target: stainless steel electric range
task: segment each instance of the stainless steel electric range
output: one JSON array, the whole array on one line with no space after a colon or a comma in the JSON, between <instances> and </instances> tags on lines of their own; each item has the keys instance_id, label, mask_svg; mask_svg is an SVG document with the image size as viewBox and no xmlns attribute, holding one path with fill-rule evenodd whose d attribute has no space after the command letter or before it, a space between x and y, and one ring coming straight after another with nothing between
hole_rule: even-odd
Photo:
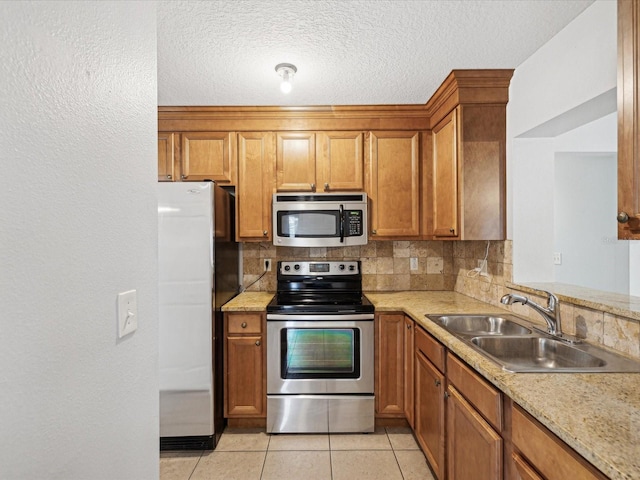
<instances>
[{"instance_id":1,"label":"stainless steel electric range","mask_svg":"<svg viewBox=\"0 0 640 480\"><path fill-rule=\"evenodd\" d=\"M374 432L374 306L362 295L362 276L359 261L290 261L277 263L277 293L267 308L267 433L350 432Z\"/></svg>"}]
</instances>

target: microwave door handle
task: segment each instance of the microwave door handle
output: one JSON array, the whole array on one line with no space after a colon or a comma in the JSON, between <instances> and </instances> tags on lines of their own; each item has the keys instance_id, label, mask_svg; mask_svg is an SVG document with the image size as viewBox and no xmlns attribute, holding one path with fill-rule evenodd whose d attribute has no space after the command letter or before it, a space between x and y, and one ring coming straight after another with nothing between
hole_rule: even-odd
<instances>
[{"instance_id":1,"label":"microwave door handle","mask_svg":"<svg viewBox=\"0 0 640 480\"><path fill-rule=\"evenodd\" d=\"M344 243L344 210L343 205L340 205L339 210L340 219L339 224L340 239L340 243Z\"/></svg>"}]
</instances>

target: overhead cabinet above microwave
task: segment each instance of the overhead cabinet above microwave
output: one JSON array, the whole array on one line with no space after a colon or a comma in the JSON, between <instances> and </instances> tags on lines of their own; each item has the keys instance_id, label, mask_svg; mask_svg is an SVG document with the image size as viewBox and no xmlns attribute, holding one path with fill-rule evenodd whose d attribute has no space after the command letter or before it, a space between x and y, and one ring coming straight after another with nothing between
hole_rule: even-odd
<instances>
[{"instance_id":1,"label":"overhead cabinet above microwave","mask_svg":"<svg viewBox=\"0 0 640 480\"><path fill-rule=\"evenodd\" d=\"M306 247L321 247L363 245L367 243L367 195L363 193L355 194L346 193L324 194L294 193L290 194L273 194L273 222L274 230L273 243L277 246Z\"/></svg>"}]
</instances>

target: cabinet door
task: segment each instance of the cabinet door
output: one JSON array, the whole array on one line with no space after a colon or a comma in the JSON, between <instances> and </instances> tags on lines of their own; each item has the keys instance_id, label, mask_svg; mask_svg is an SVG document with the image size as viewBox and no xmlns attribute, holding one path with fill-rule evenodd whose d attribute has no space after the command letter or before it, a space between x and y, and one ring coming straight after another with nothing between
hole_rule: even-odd
<instances>
[{"instance_id":1,"label":"cabinet door","mask_svg":"<svg viewBox=\"0 0 640 480\"><path fill-rule=\"evenodd\" d=\"M447 456L448 479L455 480L497 479L502 479L503 458L502 451L502 438L462 396L451 384L447 391L448 395L447 406Z\"/></svg>"},{"instance_id":2,"label":"cabinet door","mask_svg":"<svg viewBox=\"0 0 640 480\"><path fill-rule=\"evenodd\" d=\"M377 416L404 416L404 333L405 327L404 314L378 314L376 325L378 331L376 337L377 369L376 387L377 391L375 396L376 412Z\"/></svg>"},{"instance_id":3,"label":"cabinet door","mask_svg":"<svg viewBox=\"0 0 640 480\"><path fill-rule=\"evenodd\" d=\"M415 413L414 426L416 437L432 469L439 480L445 480L445 474L445 381L444 377L422 353L416 350L415 359ZM486 478L479 476L475 478Z\"/></svg>"},{"instance_id":4,"label":"cabinet door","mask_svg":"<svg viewBox=\"0 0 640 480\"><path fill-rule=\"evenodd\" d=\"M367 165L367 192L370 197L370 218L371 238L406 238L419 237L420 233L419 219L420 215L419 188L420 169L419 162L419 132L372 132L368 134Z\"/></svg>"},{"instance_id":5,"label":"cabinet door","mask_svg":"<svg viewBox=\"0 0 640 480\"><path fill-rule=\"evenodd\" d=\"M208 132L204 133L182 133L181 178L187 181L213 180L220 184L235 185L236 181L236 164L234 152L234 143L235 134L227 132Z\"/></svg>"},{"instance_id":6,"label":"cabinet door","mask_svg":"<svg viewBox=\"0 0 640 480\"><path fill-rule=\"evenodd\" d=\"M414 336L415 322L409 317L405 316L404 319L404 402L404 410L405 416L410 426L414 428Z\"/></svg>"},{"instance_id":7,"label":"cabinet door","mask_svg":"<svg viewBox=\"0 0 640 480\"><path fill-rule=\"evenodd\" d=\"M432 201L433 207L433 223L434 237L454 237L458 235L458 203L457 158L457 108L444 118L433 130L433 183L432 187L433 197Z\"/></svg>"},{"instance_id":8,"label":"cabinet door","mask_svg":"<svg viewBox=\"0 0 640 480\"><path fill-rule=\"evenodd\" d=\"M316 161L317 169L316 176L319 183L317 190L330 191L364 191L363 142L363 132L318 132L317 137L317 148Z\"/></svg>"},{"instance_id":9,"label":"cabinet door","mask_svg":"<svg viewBox=\"0 0 640 480\"><path fill-rule=\"evenodd\" d=\"M277 137L276 182L276 187L277 191L316 191L316 185L315 133L293 132L291 133L278 133Z\"/></svg>"},{"instance_id":10,"label":"cabinet door","mask_svg":"<svg viewBox=\"0 0 640 480\"><path fill-rule=\"evenodd\" d=\"M618 166L618 210L621 215L627 215L628 221L620 217L618 228L618 239L640 239L640 144L638 140L640 133L640 65L640 1L636 0L618 0Z\"/></svg>"},{"instance_id":11,"label":"cabinet door","mask_svg":"<svg viewBox=\"0 0 640 480\"><path fill-rule=\"evenodd\" d=\"M272 132L244 132L238 134L238 183L236 191L236 233L238 241L261 241L271 239L271 206L274 189L273 178L273 169L275 161L275 138Z\"/></svg>"},{"instance_id":12,"label":"cabinet door","mask_svg":"<svg viewBox=\"0 0 640 480\"><path fill-rule=\"evenodd\" d=\"M175 138L176 134L172 133L158 133L158 181L175 181L175 157L174 153L175 143Z\"/></svg>"},{"instance_id":13,"label":"cabinet door","mask_svg":"<svg viewBox=\"0 0 640 480\"><path fill-rule=\"evenodd\" d=\"M263 354L264 344L262 335L250 336L238 336L228 335L226 339L226 354L225 387L226 396L225 409L225 417L264 416L266 411L266 394L263 381L264 377L264 369Z\"/></svg>"},{"instance_id":14,"label":"cabinet door","mask_svg":"<svg viewBox=\"0 0 640 480\"><path fill-rule=\"evenodd\" d=\"M531 465L523 458L518 454L514 452L512 455L512 460L515 467L516 476L516 480L544 480Z\"/></svg>"}]
</instances>

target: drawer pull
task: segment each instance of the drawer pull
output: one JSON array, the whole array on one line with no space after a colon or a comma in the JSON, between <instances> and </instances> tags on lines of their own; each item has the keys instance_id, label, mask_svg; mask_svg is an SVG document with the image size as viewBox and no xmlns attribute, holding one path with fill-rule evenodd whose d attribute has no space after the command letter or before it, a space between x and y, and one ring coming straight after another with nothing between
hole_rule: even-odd
<instances>
[{"instance_id":1,"label":"drawer pull","mask_svg":"<svg viewBox=\"0 0 640 480\"><path fill-rule=\"evenodd\" d=\"M246 322L242 322L241 326L242 328L246 328L247 327L247 323Z\"/></svg>"}]
</instances>

